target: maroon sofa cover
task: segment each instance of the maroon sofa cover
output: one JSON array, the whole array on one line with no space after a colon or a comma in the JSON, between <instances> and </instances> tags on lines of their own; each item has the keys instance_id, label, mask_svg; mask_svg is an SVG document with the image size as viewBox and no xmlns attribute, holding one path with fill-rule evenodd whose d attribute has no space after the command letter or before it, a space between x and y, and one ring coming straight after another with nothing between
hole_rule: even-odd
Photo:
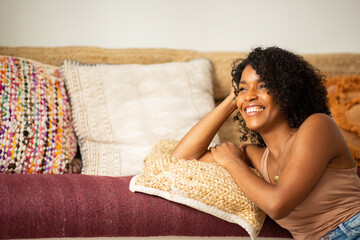
<instances>
[{"instance_id":1,"label":"maroon sofa cover","mask_svg":"<svg viewBox=\"0 0 360 240\"><path fill-rule=\"evenodd\" d=\"M18 174L10 175L0 174L0 239L18 238L87 237L145 236L165 236L169 235L182 236L248 236L247 232L237 224L229 223L213 216L177 203L171 202L161 198L140 193L134 193L129 190L129 183L132 177L115 177L93 176L76 174L62 175L24 175ZM291 237L288 231L277 225L274 221L267 217L259 236L284 238ZM357 173L360 177L360 167Z\"/></svg>"},{"instance_id":2,"label":"maroon sofa cover","mask_svg":"<svg viewBox=\"0 0 360 240\"><path fill-rule=\"evenodd\" d=\"M115 177L93 176L77 174L61 175L24 175L18 174L10 175L0 174L0 239L18 238L85 237L147 236L165 236L169 235L182 236L248 236L247 232L237 224L229 223L213 216L177 203L171 202L161 198L140 193L134 193L129 190L129 183L132 177ZM289 232L277 225L274 221L267 217L259 236L266 237L291 238ZM357 173L360 177L360 167Z\"/></svg>"}]
</instances>

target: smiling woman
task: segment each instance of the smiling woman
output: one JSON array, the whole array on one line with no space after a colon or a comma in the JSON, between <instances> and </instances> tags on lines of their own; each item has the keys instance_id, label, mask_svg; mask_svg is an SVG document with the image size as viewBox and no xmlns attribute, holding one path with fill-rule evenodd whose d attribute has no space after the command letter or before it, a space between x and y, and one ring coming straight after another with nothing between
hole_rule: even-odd
<instances>
[{"instance_id":1,"label":"smiling woman","mask_svg":"<svg viewBox=\"0 0 360 240\"><path fill-rule=\"evenodd\" d=\"M273 125L282 120L285 120L285 116L280 111L280 105L276 104L275 103L272 95L268 94L268 90L265 85L264 81L259 81L260 79L256 72L251 65L247 65L244 70L240 81L236 90L237 98L237 102L238 108L245 121L248 128L259 132L261 128L266 127L266 123L273 122Z\"/></svg>"},{"instance_id":2,"label":"smiling woman","mask_svg":"<svg viewBox=\"0 0 360 240\"><path fill-rule=\"evenodd\" d=\"M324 85L325 81L325 76L321 75L317 70L300 56L284 50L275 47L271 47L264 50L257 48L249 54L248 59L239 59L235 61L232 73L233 79L233 85L237 93L242 85L239 84L244 78L243 74L248 66L254 69L259 81L264 88L271 93L274 101L285 115L291 128L298 128L308 116L314 113L323 113L329 116L330 112L327 103L327 91ZM252 143L263 143L262 137L257 132L247 131L249 130L240 112L237 117L243 130L244 135L243 137L245 142L250 134Z\"/></svg>"},{"instance_id":3,"label":"smiling woman","mask_svg":"<svg viewBox=\"0 0 360 240\"><path fill-rule=\"evenodd\" d=\"M327 94L324 77L300 56L277 47L257 48L250 52L247 58L235 60L232 75L233 89L225 100L190 130L173 150L172 156L209 162L216 162L228 170L246 196L283 227L289 230L295 239L321 239L326 236L343 234L343 239L358 239L360 235L360 181L356 173L357 169L354 160L338 127L331 117L327 102ZM210 142L224 122L236 109L243 134L242 139L246 140L249 136L253 144L237 146L228 142L208 149ZM255 174L251 167L261 172L262 178Z\"/></svg>"}]
</instances>

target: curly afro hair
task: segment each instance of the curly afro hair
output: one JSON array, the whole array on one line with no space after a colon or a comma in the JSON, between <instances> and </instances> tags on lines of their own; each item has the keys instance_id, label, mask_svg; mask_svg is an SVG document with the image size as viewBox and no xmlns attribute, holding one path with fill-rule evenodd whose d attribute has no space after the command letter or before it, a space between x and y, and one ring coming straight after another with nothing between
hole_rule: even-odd
<instances>
[{"instance_id":1,"label":"curly afro hair","mask_svg":"<svg viewBox=\"0 0 360 240\"><path fill-rule=\"evenodd\" d=\"M302 123L312 114L317 113L323 113L330 116L330 111L328 106L327 93L325 85L325 77L302 57L291 52L277 47L271 47L263 49L259 47L250 52L246 59L238 59L234 61L232 72L232 84L236 95L238 88L242 73L246 66L249 65L254 69L259 76L259 81L264 82L266 87L276 103L280 105L280 109L285 115L291 128L299 128ZM239 111L234 119L239 121L239 130L242 134L241 140L246 142L250 136L251 142L256 143L260 146L266 146L263 140L258 132L252 131L246 127L246 124Z\"/></svg>"}]
</instances>

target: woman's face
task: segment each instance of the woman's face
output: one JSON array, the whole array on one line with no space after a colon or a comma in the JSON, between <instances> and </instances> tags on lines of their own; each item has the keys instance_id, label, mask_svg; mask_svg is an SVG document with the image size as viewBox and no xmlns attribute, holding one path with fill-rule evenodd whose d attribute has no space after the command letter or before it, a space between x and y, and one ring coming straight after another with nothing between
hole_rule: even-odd
<instances>
[{"instance_id":1,"label":"woman's face","mask_svg":"<svg viewBox=\"0 0 360 240\"><path fill-rule=\"evenodd\" d=\"M239 84L237 102L237 106L249 129L260 132L264 132L270 130L270 129L283 121L286 121L285 115L280 111L280 105L274 103L274 100L272 96L268 94L268 89L265 88L265 83L259 81L259 77L254 69L248 64L243 71Z\"/></svg>"}]
</instances>

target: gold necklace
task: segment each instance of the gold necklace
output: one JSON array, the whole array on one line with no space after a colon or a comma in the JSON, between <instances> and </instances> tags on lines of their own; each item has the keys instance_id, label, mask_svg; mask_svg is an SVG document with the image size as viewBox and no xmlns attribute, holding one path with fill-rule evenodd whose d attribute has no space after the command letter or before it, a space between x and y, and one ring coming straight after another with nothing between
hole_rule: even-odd
<instances>
[{"instance_id":1,"label":"gold necklace","mask_svg":"<svg viewBox=\"0 0 360 240\"><path fill-rule=\"evenodd\" d=\"M294 130L293 128L287 137L281 148L278 158L280 160L282 159L280 158L286 144L291 137L294 131ZM274 181L276 184L279 179L280 178L279 173L281 162L279 162L278 166L277 171L274 178Z\"/></svg>"}]
</instances>

